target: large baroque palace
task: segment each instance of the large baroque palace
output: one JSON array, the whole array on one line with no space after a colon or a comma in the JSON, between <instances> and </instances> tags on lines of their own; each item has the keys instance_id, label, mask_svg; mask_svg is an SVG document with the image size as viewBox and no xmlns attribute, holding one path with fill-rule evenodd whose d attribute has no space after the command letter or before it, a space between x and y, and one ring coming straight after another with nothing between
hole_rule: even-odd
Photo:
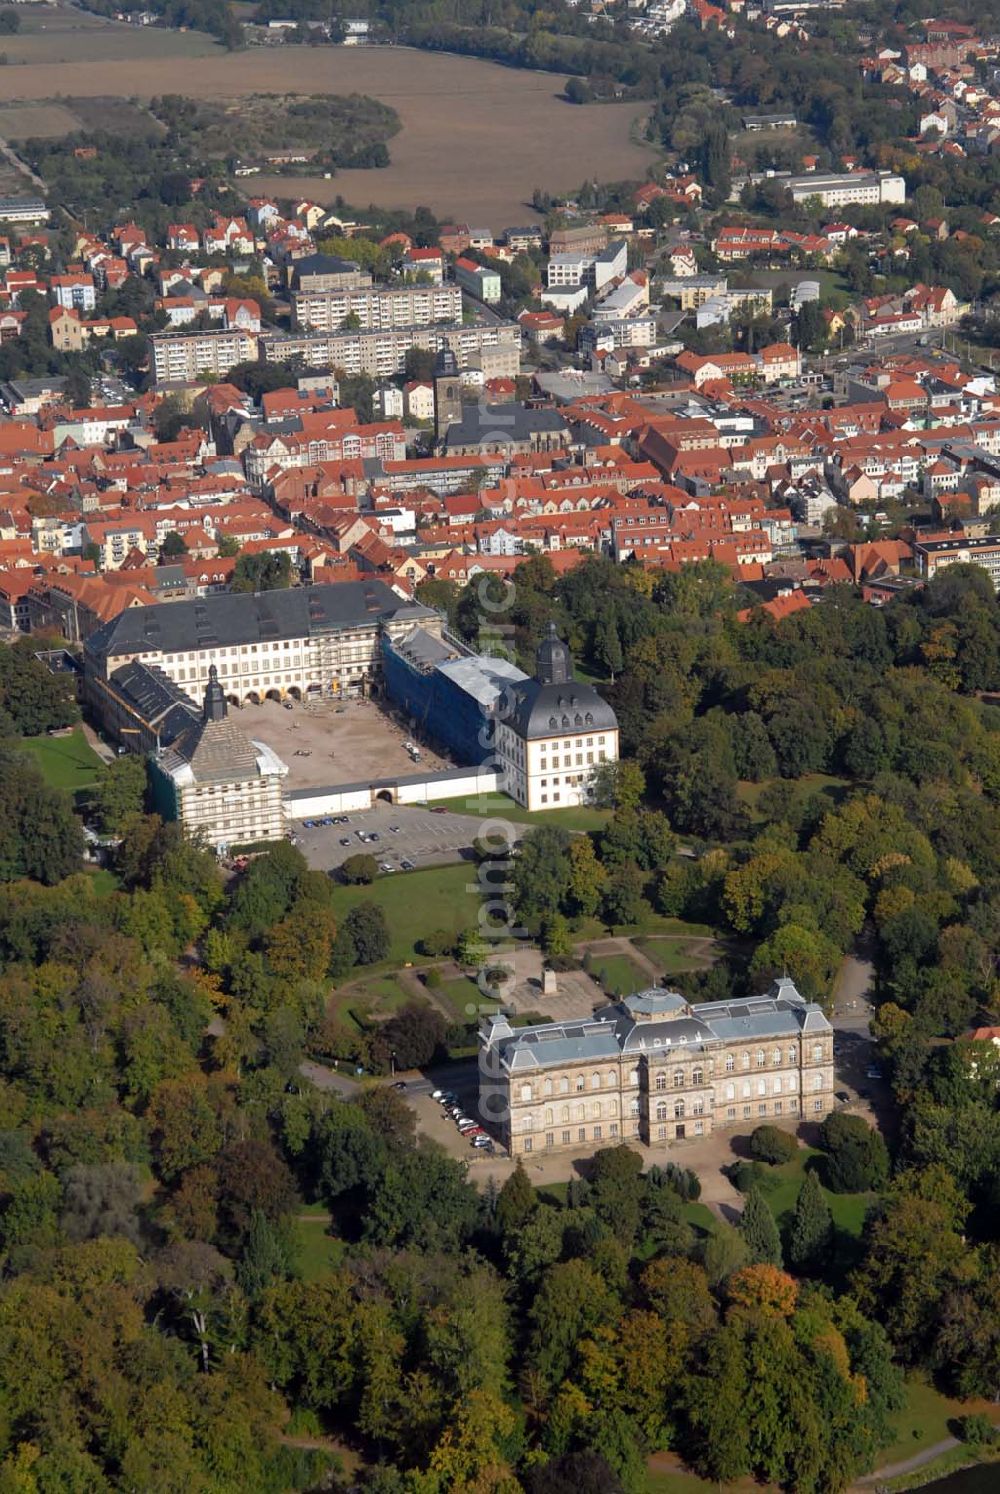
<instances>
[{"instance_id":1,"label":"large baroque palace","mask_svg":"<svg viewBox=\"0 0 1000 1494\"><path fill-rule=\"evenodd\" d=\"M821 1119L833 1109L833 1031L820 1006L805 1001L788 977L777 980L766 995L691 1006L680 993L658 988L635 994L584 1019L513 1029L502 1014L484 1019L481 1030L480 1069L480 1111L512 1154L614 1144L632 1139L654 1146L711 1134L716 1129L780 1119Z\"/></svg>"}]
</instances>

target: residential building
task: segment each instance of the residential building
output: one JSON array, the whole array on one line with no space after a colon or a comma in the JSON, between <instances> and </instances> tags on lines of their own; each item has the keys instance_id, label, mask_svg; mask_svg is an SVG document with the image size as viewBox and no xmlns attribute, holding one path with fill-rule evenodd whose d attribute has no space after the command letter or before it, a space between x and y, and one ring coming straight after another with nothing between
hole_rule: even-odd
<instances>
[{"instance_id":1,"label":"residential building","mask_svg":"<svg viewBox=\"0 0 1000 1494\"><path fill-rule=\"evenodd\" d=\"M289 335L266 333L261 335L260 345L265 361L282 362L293 356L301 356L308 367L317 368L338 367L348 374L366 373L375 378L390 378L404 372L407 351L417 346L437 352L446 347L453 352L461 369L470 367L474 358L494 354L489 376L512 376L518 374L520 363L521 330L518 324L490 318L460 326L426 326L375 332L301 333Z\"/></svg>"},{"instance_id":2,"label":"residential building","mask_svg":"<svg viewBox=\"0 0 1000 1494\"><path fill-rule=\"evenodd\" d=\"M297 291L292 294L293 323L296 328L322 332L338 332L349 317L356 325L355 330L378 331L445 323L458 326L462 319L462 292L459 285L408 285L396 287L364 287L352 290L316 291Z\"/></svg>"},{"instance_id":3,"label":"residential building","mask_svg":"<svg viewBox=\"0 0 1000 1494\"><path fill-rule=\"evenodd\" d=\"M258 339L256 334L239 328L213 328L194 332L179 331L154 333L149 338L155 383L159 385L176 382L196 382L200 376L207 374L220 378L238 363L256 360L258 353Z\"/></svg>"},{"instance_id":4,"label":"residential building","mask_svg":"<svg viewBox=\"0 0 1000 1494\"><path fill-rule=\"evenodd\" d=\"M501 277L495 269L483 266L473 261L460 257L455 261L454 270L455 278L459 287L481 301L488 303L498 302L501 298Z\"/></svg>"},{"instance_id":5,"label":"residential building","mask_svg":"<svg viewBox=\"0 0 1000 1494\"><path fill-rule=\"evenodd\" d=\"M657 988L636 993L583 1019L513 1029L503 1014L484 1018L480 1027L479 1112L513 1155L640 1142L655 1148L741 1125L744 1129L770 1120L821 1120L834 1108L833 1028L819 1005L805 1001L789 978L782 977L762 996L692 1005L678 992Z\"/></svg>"}]
</instances>

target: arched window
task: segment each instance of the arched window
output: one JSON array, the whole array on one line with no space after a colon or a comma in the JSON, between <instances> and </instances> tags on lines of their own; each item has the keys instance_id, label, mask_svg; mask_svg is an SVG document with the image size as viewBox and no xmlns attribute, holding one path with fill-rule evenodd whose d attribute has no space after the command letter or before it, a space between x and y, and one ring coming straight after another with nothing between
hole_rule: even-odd
<instances>
[{"instance_id":1,"label":"arched window","mask_svg":"<svg viewBox=\"0 0 1000 1494\"><path fill-rule=\"evenodd\" d=\"M812 1054L814 1062L820 1062L823 1058L823 1046L818 1044L813 1046Z\"/></svg>"},{"instance_id":2,"label":"arched window","mask_svg":"<svg viewBox=\"0 0 1000 1494\"><path fill-rule=\"evenodd\" d=\"M578 1104L575 1108L575 1115L577 1120L581 1121L585 1119L585 1108L583 1104Z\"/></svg>"},{"instance_id":3,"label":"arched window","mask_svg":"<svg viewBox=\"0 0 1000 1494\"><path fill-rule=\"evenodd\" d=\"M595 1119L600 1119L602 1114L601 1102L593 1102L591 1105L591 1116Z\"/></svg>"},{"instance_id":4,"label":"arched window","mask_svg":"<svg viewBox=\"0 0 1000 1494\"><path fill-rule=\"evenodd\" d=\"M522 1084L520 1092L520 1097L522 1102L530 1102L533 1097L532 1086L529 1084Z\"/></svg>"},{"instance_id":5,"label":"arched window","mask_svg":"<svg viewBox=\"0 0 1000 1494\"><path fill-rule=\"evenodd\" d=\"M551 1078L546 1077L543 1084L543 1095L547 1097L551 1096L553 1092L553 1084Z\"/></svg>"},{"instance_id":6,"label":"arched window","mask_svg":"<svg viewBox=\"0 0 1000 1494\"><path fill-rule=\"evenodd\" d=\"M674 1103L674 1115L675 1119L683 1119L685 1114L685 1104L683 1099L677 1099Z\"/></svg>"},{"instance_id":7,"label":"arched window","mask_svg":"<svg viewBox=\"0 0 1000 1494\"><path fill-rule=\"evenodd\" d=\"M812 1086L813 1090L820 1090L823 1086L823 1076L817 1073L813 1075Z\"/></svg>"},{"instance_id":8,"label":"arched window","mask_svg":"<svg viewBox=\"0 0 1000 1494\"><path fill-rule=\"evenodd\" d=\"M694 1087L699 1087L704 1083L703 1070L700 1068L695 1068L692 1072L691 1080Z\"/></svg>"},{"instance_id":9,"label":"arched window","mask_svg":"<svg viewBox=\"0 0 1000 1494\"><path fill-rule=\"evenodd\" d=\"M628 1083L631 1086L638 1086L639 1082L639 1073L638 1069L633 1069L629 1072Z\"/></svg>"},{"instance_id":10,"label":"arched window","mask_svg":"<svg viewBox=\"0 0 1000 1494\"><path fill-rule=\"evenodd\" d=\"M749 1069L750 1065L750 1056L749 1052L744 1051L741 1056L741 1064L743 1069Z\"/></svg>"},{"instance_id":11,"label":"arched window","mask_svg":"<svg viewBox=\"0 0 1000 1494\"><path fill-rule=\"evenodd\" d=\"M730 1054L727 1054L725 1064L726 1072L733 1072L735 1065L734 1055Z\"/></svg>"},{"instance_id":12,"label":"arched window","mask_svg":"<svg viewBox=\"0 0 1000 1494\"><path fill-rule=\"evenodd\" d=\"M772 1055L772 1064L778 1067L781 1063L781 1052L780 1048L774 1048Z\"/></svg>"},{"instance_id":13,"label":"arched window","mask_svg":"<svg viewBox=\"0 0 1000 1494\"><path fill-rule=\"evenodd\" d=\"M577 1092L583 1091L585 1088L585 1077L581 1074L576 1077L576 1083L575 1087Z\"/></svg>"},{"instance_id":14,"label":"arched window","mask_svg":"<svg viewBox=\"0 0 1000 1494\"><path fill-rule=\"evenodd\" d=\"M616 1076L614 1072L609 1071L605 1076L605 1084L606 1088L611 1088L615 1086L616 1082Z\"/></svg>"},{"instance_id":15,"label":"arched window","mask_svg":"<svg viewBox=\"0 0 1000 1494\"><path fill-rule=\"evenodd\" d=\"M766 1096L767 1092L767 1083L766 1079L759 1079L757 1086L757 1092L760 1097Z\"/></svg>"},{"instance_id":16,"label":"arched window","mask_svg":"<svg viewBox=\"0 0 1000 1494\"><path fill-rule=\"evenodd\" d=\"M545 1113L545 1126L553 1126L554 1121L552 1108L546 1108Z\"/></svg>"},{"instance_id":17,"label":"arched window","mask_svg":"<svg viewBox=\"0 0 1000 1494\"><path fill-rule=\"evenodd\" d=\"M640 1104L638 1099L634 1099L630 1101L630 1114L637 1117L640 1113Z\"/></svg>"},{"instance_id":18,"label":"arched window","mask_svg":"<svg viewBox=\"0 0 1000 1494\"><path fill-rule=\"evenodd\" d=\"M766 1057L764 1050L758 1050L756 1057L756 1066L759 1068L765 1067Z\"/></svg>"},{"instance_id":19,"label":"arched window","mask_svg":"<svg viewBox=\"0 0 1000 1494\"><path fill-rule=\"evenodd\" d=\"M700 1097L695 1099L693 1106L693 1114L696 1116L704 1116L704 1101Z\"/></svg>"},{"instance_id":20,"label":"arched window","mask_svg":"<svg viewBox=\"0 0 1000 1494\"><path fill-rule=\"evenodd\" d=\"M665 1073L660 1072L656 1074L655 1087L658 1092L666 1089L666 1077Z\"/></svg>"},{"instance_id":21,"label":"arched window","mask_svg":"<svg viewBox=\"0 0 1000 1494\"><path fill-rule=\"evenodd\" d=\"M685 1078L683 1070L678 1069L674 1071L673 1078L673 1087L678 1088L684 1087Z\"/></svg>"},{"instance_id":22,"label":"arched window","mask_svg":"<svg viewBox=\"0 0 1000 1494\"><path fill-rule=\"evenodd\" d=\"M613 1098L608 1101L608 1114L613 1117L618 1114L618 1103L616 1099Z\"/></svg>"},{"instance_id":23,"label":"arched window","mask_svg":"<svg viewBox=\"0 0 1000 1494\"><path fill-rule=\"evenodd\" d=\"M667 1117L667 1107L666 1102L659 1102L656 1106L656 1121L665 1121Z\"/></svg>"},{"instance_id":24,"label":"arched window","mask_svg":"<svg viewBox=\"0 0 1000 1494\"><path fill-rule=\"evenodd\" d=\"M560 1079L560 1093L569 1093L570 1083L568 1076L562 1076Z\"/></svg>"},{"instance_id":25,"label":"arched window","mask_svg":"<svg viewBox=\"0 0 1000 1494\"><path fill-rule=\"evenodd\" d=\"M787 1060L789 1064L795 1064L797 1057L797 1051L795 1046L789 1046L787 1053Z\"/></svg>"},{"instance_id":26,"label":"arched window","mask_svg":"<svg viewBox=\"0 0 1000 1494\"><path fill-rule=\"evenodd\" d=\"M591 1077L591 1089L599 1089L601 1085L601 1078L599 1073L593 1073Z\"/></svg>"},{"instance_id":27,"label":"arched window","mask_svg":"<svg viewBox=\"0 0 1000 1494\"><path fill-rule=\"evenodd\" d=\"M751 1085L749 1081L744 1081L741 1086L741 1090L742 1098L749 1099L751 1095L752 1091Z\"/></svg>"},{"instance_id":28,"label":"arched window","mask_svg":"<svg viewBox=\"0 0 1000 1494\"><path fill-rule=\"evenodd\" d=\"M725 1088L725 1097L727 1101L733 1101L736 1097L736 1088L734 1084L727 1084Z\"/></svg>"},{"instance_id":29,"label":"arched window","mask_svg":"<svg viewBox=\"0 0 1000 1494\"><path fill-rule=\"evenodd\" d=\"M570 1119L570 1110L569 1106L565 1105L561 1107L560 1114L561 1122L568 1123Z\"/></svg>"}]
</instances>

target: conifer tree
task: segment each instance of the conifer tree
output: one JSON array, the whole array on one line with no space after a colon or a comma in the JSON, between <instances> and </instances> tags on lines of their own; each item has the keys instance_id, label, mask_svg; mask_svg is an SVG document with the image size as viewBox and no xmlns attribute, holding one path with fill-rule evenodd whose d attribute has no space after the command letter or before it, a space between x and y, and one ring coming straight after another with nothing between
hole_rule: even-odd
<instances>
[{"instance_id":1,"label":"conifer tree","mask_svg":"<svg viewBox=\"0 0 1000 1494\"><path fill-rule=\"evenodd\" d=\"M739 1227L747 1246L750 1264L767 1264L780 1267L782 1263L781 1243L776 1223L768 1205L758 1188L753 1187L748 1194Z\"/></svg>"},{"instance_id":2,"label":"conifer tree","mask_svg":"<svg viewBox=\"0 0 1000 1494\"><path fill-rule=\"evenodd\" d=\"M832 1236L832 1216L815 1171L808 1171L798 1197L793 1218L789 1243L789 1259L793 1268L806 1270L820 1263L831 1242Z\"/></svg>"}]
</instances>

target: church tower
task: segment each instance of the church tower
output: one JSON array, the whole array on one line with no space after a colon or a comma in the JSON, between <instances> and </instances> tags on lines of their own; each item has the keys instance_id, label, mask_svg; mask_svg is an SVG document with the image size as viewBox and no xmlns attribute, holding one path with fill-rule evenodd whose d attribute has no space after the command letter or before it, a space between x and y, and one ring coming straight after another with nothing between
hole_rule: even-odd
<instances>
[{"instance_id":1,"label":"church tower","mask_svg":"<svg viewBox=\"0 0 1000 1494\"><path fill-rule=\"evenodd\" d=\"M550 622L546 636L538 648L536 658L536 680L543 685L552 685L569 683L574 680L572 657L568 646L558 636L555 624Z\"/></svg>"},{"instance_id":2,"label":"church tower","mask_svg":"<svg viewBox=\"0 0 1000 1494\"><path fill-rule=\"evenodd\" d=\"M457 359L449 348L442 348L436 358L433 374L435 413L435 436L438 441L443 440L449 425L462 419L461 384Z\"/></svg>"},{"instance_id":3,"label":"church tower","mask_svg":"<svg viewBox=\"0 0 1000 1494\"><path fill-rule=\"evenodd\" d=\"M222 721L227 717L228 710L226 698L218 679L218 668L213 664L209 670L209 679L203 703L203 719L206 723Z\"/></svg>"}]
</instances>

